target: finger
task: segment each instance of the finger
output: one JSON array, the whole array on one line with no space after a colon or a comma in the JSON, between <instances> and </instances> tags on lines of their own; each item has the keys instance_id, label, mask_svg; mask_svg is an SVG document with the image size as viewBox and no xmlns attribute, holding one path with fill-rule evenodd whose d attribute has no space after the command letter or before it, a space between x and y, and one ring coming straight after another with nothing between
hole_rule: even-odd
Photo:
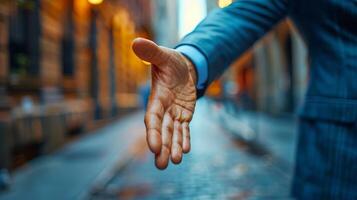
<instances>
[{"instance_id":1,"label":"finger","mask_svg":"<svg viewBox=\"0 0 357 200\"><path fill-rule=\"evenodd\" d=\"M142 38L137 38L133 41L132 48L133 50L138 57L143 60L151 63L157 66L159 66L165 62L168 59L169 55L160 47L152 41Z\"/></svg>"},{"instance_id":2,"label":"finger","mask_svg":"<svg viewBox=\"0 0 357 200\"><path fill-rule=\"evenodd\" d=\"M166 168L167 168L170 154L170 150L169 149L165 147L166 148L162 148L160 154L156 154L155 157L155 164L157 168L162 170Z\"/></svg>"},{"instance_id":3,"label":"finger","mask_svg":"<svg viewBox=\"0 0 357 200\"><path fill-rule=\"evenodd\" d=\"M184 122L182 125L182 129L183 141L183 153L188 153L190 150L190 133L189 126L188 122Z\"/></svg>"},{"instance_id":4,"label":"finger","mask_svg":"<svg viewBox=\"0 0 357 200\"><path fill-rule=\"evenodd\" d=\"M169 113L165 113L162 124L162 146L160 154L156 155L156 163L157 168L161 169L165 169L168 165L172 141L173 123L173 121Z\"/></svg>"},{"instance_id":5,"label":"finger","mask_svg":"<svg viewBox=\"0 0 357 200\"><path fill-rule=\"evenodd\" d=\"M175 121L174 124L174 128L172 140L171 155L171 159L173 163L178 164L181 162L182 158L182 126L180 122L179 121Z\"/></svg>"},{"instance_id":6,"label":"finger","mask_svg":"<svg viewBox=\"0 0 357 200\"><path fill-rule=\"evenodd\" d=\"M149 148L152 153L156 154L160 153L162 145L161 137L160 132L156 129L149 129L147 132L147 141Z\"/></svg>"},{"instance_id":7,"label":"finger","mask_svg":"<svg viewBox=\"0 0 357 200\"><path fill-rule=\"evenodd\" d=\"M169 151L170 153L172 141L173 125L173 121L169 113L165 113L163 120L162 127L162 148L167 148Z\"/></svg>"},{"instance_id":8,"label":"finger","mask_svg":"<svg viewBox=\"0 0 357 200\"><path fill-rule=\"evenodd\" d=\"M161 138L161 133L162 121L164 110L164 109L160 101L156 100L152 101L149 101L144 121L146 126L147 134L147 141L149 148L153 153L157 154L161 152L162 143Z\"/></svg>"}]
</instances>

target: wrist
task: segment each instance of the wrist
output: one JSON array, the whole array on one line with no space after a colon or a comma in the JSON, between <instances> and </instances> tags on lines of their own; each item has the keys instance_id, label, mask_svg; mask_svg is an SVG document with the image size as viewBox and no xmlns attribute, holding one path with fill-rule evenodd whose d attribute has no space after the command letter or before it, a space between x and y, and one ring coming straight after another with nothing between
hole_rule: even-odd
<instances>
[{"instance_id":1,"label":"wrist","mask_svg":"<svg viewBox=\"0 0 357 200\"><path fill-rule=\"evenodd\" d=\"M199 90L204 89L206 86L207 81L208 77L208 65L206 57L204 55L197 47L189 45L181 45L176 48L176 50L186 57L185 58L189 60L193 66L194 69L196 73L195 72L196 84L196 89Z\"/></svg>"},{"instance_id":2,"label":"wrist","mask_svg":"<svg viewBox=\"0 0 357 200\"><path fill-rule=\"evenodd\" d=\"M191 77L193 81L195 86L197 85L197 71L194 65L190 59L186 58L187 57L181 54L184 59L185 62L188 69L188 72Z\"/></svg>"}]
</instances>

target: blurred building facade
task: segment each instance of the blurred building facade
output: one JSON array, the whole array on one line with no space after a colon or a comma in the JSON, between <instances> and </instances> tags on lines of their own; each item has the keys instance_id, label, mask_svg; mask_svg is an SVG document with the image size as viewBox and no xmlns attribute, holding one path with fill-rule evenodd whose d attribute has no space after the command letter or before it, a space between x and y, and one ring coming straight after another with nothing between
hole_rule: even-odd
<instances>
[{"instance_id":1,"label":"blurred building facade","mask_svg":"<svg viewBox=\"0 0 357 200\"><path fill-rule=\"evenodd\" d=\"M64 0L60 1L46 0L1 0L0 5L0 113L1 134L4 139L0 141L0 146L9 145L10 150L2 150L0 154L15 154L32 145L39 145L42 153L51 152L60 146L66 139L66 135L73 132L82 132L97 126L95 122L104 122L117 116L123 110L132 109L138 106L137 90L148 78L148 69L140 60L136 58L131 50L131 41L138 36L152 38L150 1L142 0L105 0L97 5L87 0ZM14 158L15 165L25 160L27 155L21 155L18 159ZM10 162L0 163L0 168Z\"/></svg>"},{"instance_id":2,"label":"blurred building facade","mask_svg":"<svg viewBox=\"0 0 357 200\"><path fill-rule=\"evenodd\" d=\"M178 25L179 21L178 12L178 0L153 0L152 7L152 13L154 13L152 23L153 21L153 29L155 41L160 45L173 48L177 43L179 38L178 33Z\"/></svg>"},{"instance_id":3,"label":"blurred building facade","mask_svg":"<svg viewBox=\"0 0 357 200\"><path fill-rule=\"evenodd\" d=\"M308 73L307 75L308 64L306 58L307 54L302 40L290 22L286 20L280 24L267 36L259 43L253 49L256 73L257 95L257 109L273 114L288 113L294 113L301 106L307 85Z\"/></svg>"}]
</instances>

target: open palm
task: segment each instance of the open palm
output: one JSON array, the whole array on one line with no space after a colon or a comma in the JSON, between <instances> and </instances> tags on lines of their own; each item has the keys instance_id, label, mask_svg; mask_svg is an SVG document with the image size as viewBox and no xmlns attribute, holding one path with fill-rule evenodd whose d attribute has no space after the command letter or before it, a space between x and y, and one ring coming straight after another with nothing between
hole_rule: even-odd
<instances>
[{"instance_id":1,"label":"open palm","mask_svg":"<svg viewBox=\"0 0 357 200\"><path fill-rule=\"evenodd\" d=\"M180 53L172 49L157 46L154 42L140 38L136 38L133 43L133 49L137 56L143 60L152 63L152 87L145 117L145 122L147 134L147 140L150 150L155 153L156 165L159 169L166 169L170 158L173 163L177 164L181 162L183 153L188 153L190 149L190 138L189 123L192 118L195 106L196 98L196 90L195 86L196 80L196 76L194 68L191 62Z\"/></svg>"}]
</instances>

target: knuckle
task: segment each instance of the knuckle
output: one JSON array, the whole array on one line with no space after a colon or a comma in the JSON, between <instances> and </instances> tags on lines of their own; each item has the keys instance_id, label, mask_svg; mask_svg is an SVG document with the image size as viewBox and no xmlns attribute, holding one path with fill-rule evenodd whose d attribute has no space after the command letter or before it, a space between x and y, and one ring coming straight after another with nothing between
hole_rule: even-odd
<instances>
[{"instance_id":1,"label":"knuckle","mask_svg":"<svg viewBox=\"0 0 357 200\"><path fill-rule=\"evenodd\" d=\"M162 145L163 145L163 148L169 150L170 151L172 144L172 142L170 141L164 141Z\"/></svg>"},{"instance_id":2,"label":"knuckle","mask_svg":"<svg viewBox=\"0 0 357 200\"><path fill-rule=\"evenodd\" d=\"M171 144L169 143L164 143L163 146L163 150L166 150L169 154L171 151Z\"/></svg>"}]
</instances>

